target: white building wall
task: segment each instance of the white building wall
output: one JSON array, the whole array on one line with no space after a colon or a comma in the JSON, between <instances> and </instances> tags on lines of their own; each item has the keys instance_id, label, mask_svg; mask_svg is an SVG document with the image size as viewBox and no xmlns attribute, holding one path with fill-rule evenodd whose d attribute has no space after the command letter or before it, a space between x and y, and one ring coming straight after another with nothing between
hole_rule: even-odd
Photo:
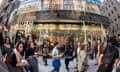
<instances>
[{"instance_id":1,"label":"white building wall","mask_svg":"<svg viewBox=\"0 0 120 72\"><path fill-rule=\"evenodd\" d=\"M116 0L106 0L104 3L105 8L108 16L111 23L111 29L112 35L116 35L120 33L120 3Z\"/></svg>"}]
</instances>

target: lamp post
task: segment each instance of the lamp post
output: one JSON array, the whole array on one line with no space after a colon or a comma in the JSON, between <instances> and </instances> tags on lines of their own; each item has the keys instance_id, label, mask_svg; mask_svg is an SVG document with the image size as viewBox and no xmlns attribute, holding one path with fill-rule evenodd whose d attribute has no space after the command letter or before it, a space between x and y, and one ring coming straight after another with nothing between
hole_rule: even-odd
<instances>
[{"instance_id":1,"label":"lamp post","mask_svg":"<svg viewBox=\"0 0 120 72\"><path fill-rule=\"evenodd\" d=\"M107 39L106 35L107 36L105 32L106 32L104 28L102 22L101 24L101 33L102 31L101 37L101 41L105 43L104 46L108 45L107 44L107 40L106 37Z\"/></svg>"}]
</instances>

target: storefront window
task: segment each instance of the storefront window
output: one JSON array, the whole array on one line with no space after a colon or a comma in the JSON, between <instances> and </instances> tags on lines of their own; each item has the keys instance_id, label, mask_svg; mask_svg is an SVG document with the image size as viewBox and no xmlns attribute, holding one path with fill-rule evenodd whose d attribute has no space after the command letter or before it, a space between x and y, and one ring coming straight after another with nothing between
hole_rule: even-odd
<instances>
[{"instance_id":1,"label":"storefront window","mask_svg":"<svg viewBox=\"0 0 120 72\"><path fill-rule=\"evenodd\" d=\"M78 42L79 42L83 43L85 38L84 33L85 35L84 26L81 24L56 24L52 23L54 24L34 24L32 27L31 34L30 34L32 38L32 39L36 40L40 40L38 41L42 44L41 45L44 43L47 43L50 47L51 49L54 43L55 42L59 42L61 44L62 48L64 48L64 47L69 39L74 45L74 48L76 48L77 41ZM100 37L104 35L101 35L102 33L100 26L95 26L87 25L85 26L86 30L87 41L90 41L91 39L94 40L100 39L104 37ZM25 28L21 28L21 29L16 28L17 32L18 30L21 31L23 30L26 31ZM17 26L20 27L20 25ZM63 49L61 49L63 50L65 49Z\"/></svg>"}]
</instances>

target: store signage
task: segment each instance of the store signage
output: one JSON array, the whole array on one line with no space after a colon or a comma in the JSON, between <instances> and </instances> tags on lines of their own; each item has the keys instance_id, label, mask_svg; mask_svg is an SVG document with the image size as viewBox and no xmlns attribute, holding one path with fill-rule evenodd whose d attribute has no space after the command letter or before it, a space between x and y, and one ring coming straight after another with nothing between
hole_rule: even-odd
<instances>
[{"instance_id":1,"label":"store signage","mask_svg":"<svg viewBox=\"0 0 120 72\"><path fill-rule=\"evenodd\" d=\"M21 13L25 13L34 11L38 11L39 10L37 5L35 4L29 4L31 5L26 5L18 9L20 10L17 12Z\"/></svg>"}]
</instances>

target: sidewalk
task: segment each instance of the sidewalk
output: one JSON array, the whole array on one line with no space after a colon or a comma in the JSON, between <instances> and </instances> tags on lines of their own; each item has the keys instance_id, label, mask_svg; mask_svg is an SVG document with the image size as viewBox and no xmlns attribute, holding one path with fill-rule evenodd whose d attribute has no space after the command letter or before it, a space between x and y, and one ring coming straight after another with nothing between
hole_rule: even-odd
<instances>
[{"instance_id":1,"label":"sidewalk","mask_svg":"<svg viewBox=\"0 0 120 72\"><path fill-rule=\"evenodd\" d=\"M88 66L87 72L96 72L98 68L98 66L93 64L97 63L96 62L96 60L90 60L88 61L89 65L89 68Z\"/></svg>"},{"instance_id":2,"label":"sidewalk","mask_svg":"<svg viewBox=\"0 0 120 72\"><path fill-rule=\"evenodd\" d=\"M52 60L53 59L48 59L48 66L44 66L44 64L42 60L42 59L41 55L38 59L39 63L39 72L51 72L53 68L51 64ZM95 64L95 60L89 60L88 63L89 61L89 66L86 72L96 72L98 67L93 64ZM76 72L76 68L75 70L76 64L76 60L72 60L74 61L71 61L69 66L70 70L69 72ZM61 59L61 65L60 72L67 72L65 68L64 59Z\"/></svg>"}]
</instances>

